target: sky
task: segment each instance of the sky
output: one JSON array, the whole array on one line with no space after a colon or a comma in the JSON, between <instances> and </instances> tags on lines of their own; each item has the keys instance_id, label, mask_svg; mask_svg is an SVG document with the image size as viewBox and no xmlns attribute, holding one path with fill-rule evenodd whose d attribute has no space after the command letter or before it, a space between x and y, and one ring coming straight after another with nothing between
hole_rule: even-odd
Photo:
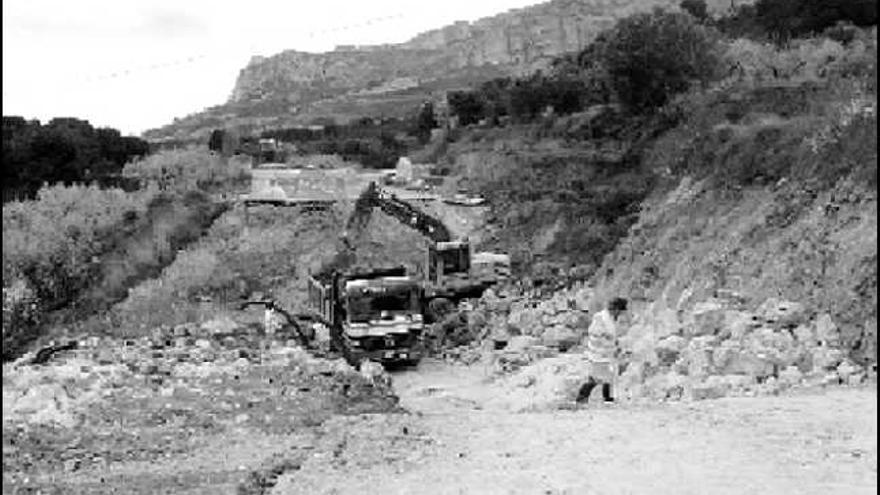
<instances>
[{"instance_id":1,"label":"sky","mask_svg":"<svg viewBox=\"0 0 880 495\"><path fill-rule=\"evenodd\" d=\"M432 2L404 0L377 0L355 1L249 0L245 2L221 2L214 0L3 0L2 34L3 42L3 115L17 115L46 122L54 117L75 117L88 120L93 126L118 128L124 135L134 135L228 100L238 74L254 54L268 56L287 49L315 52L332 50L336 45L394 43L406 41L419 33L461 20L472 21L509 10L535 4L541 0L447 0Z\"/></svg>"}]
</instances>

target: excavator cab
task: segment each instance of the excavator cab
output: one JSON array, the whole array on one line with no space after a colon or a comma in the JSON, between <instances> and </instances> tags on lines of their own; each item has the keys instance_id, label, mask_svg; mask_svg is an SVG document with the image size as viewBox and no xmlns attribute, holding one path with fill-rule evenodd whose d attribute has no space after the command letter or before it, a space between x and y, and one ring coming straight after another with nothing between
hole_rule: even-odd
<instances>
[{"instance_id":1,"label":"excavator cab","mask_svg":"<svg viewBox=\"0 0 880 495\"><path fill-rule=\"evenodd\" d=\"M439 285L443 285L443 281L446 276L453 275L466 276L470 271L471 260L470 245L468 239L457 241L438 242L429 244L427 255L427 267L428 279L432 284Z\"/></svg>"}]
</instances>

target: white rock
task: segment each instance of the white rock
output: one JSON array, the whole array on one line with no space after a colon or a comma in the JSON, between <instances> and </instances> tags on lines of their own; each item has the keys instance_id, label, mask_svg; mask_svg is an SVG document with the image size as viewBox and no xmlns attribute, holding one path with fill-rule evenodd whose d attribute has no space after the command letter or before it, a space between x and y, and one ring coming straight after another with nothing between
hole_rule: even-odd
<instances>
[{"instance_id":1,"label":"white rock","mask_svg":"<svg viewBox=\"0 0 880 495\"><path fill-rule=\"evenodd\" d=\"M761 317L767 323L777 327L784 327L793 328L808 321L808 315L805 306L799 303L795 302L781 300L774 298L770 298L761 305L757 311L757 315Z\"/></svg>"},{"instance_id":2,"label":"white rock","mask_svg":"<svg viewBox=\"0 0 880 495\"><path fill-rule=\"evenodd\" d=\"M780 371L778 376L780 384L790 387L797 386L802 382L804 377L802 372L795 366L790 366Z\"/></svg>"},{"instance_id":3,"label":"white rock","mask_svg":"<svg viewBox=\"0 0 880 495\"><path fill-rule=\"evenodd\" d=\"M683 337L676 335L670 335L659 340L656 346L656 354L660 364L663 365L671 365L679 358L682 352L687 346L687 341Z\"/></svg>"},{"instance_id":4,"label":"white rock","mask_svg":"<svg viewBox=\"0 0 880 495\"><path fill-rule=\"evenodd\" d=\"M548 329L542 334L541 341L546 346L558 348L563 351L567 350L575 345L580 341L580 337L570 328L563 326L555 326Z\"/></svg>"},{"instance_id":5,"label":"white rock","mask_svg":"<svg viewBox=\"0 0 880 495\"><path fill-rule=\"evenodd\" d=\"M854 363L848 358L844 358L841 363L837 366L836 370L841 379L845 381L848 381L850 377L856 374L862 373L862 368Z\"/></svg>"},{"instance_id":6,"label":"white rock","mask_svg":"<svg viewBox=\"0 0 880 495\"><path fill-rule=\"evenodd\" d=\"M516 352L523 352L534 346L538 345L541 341L536 337L525 335L520 335L509 338L506 348L505 346L505 351Z\"/></svg>"},{"instance_id":7,"label":"white rock","mask_svg":"<svg viewBox=\"0 0 880 495\"><path fill-rule=\"evenodd\" d=\"M840 345L840 332L836 324L828 313L823 313L817 317L814 323L816 338L822 345L834 347Z\"/></svg>"},{"instance_id":8,"label":"white rock","mask_svg":"<svg viewBox=\"0 0 880 495\"><path fill-rule=\"evenodd\" d=\"M240 325L228 317L222 317L214 319L205 322L201 325L201 329L211 335L216 334L231 333L238 329Z\"/></svg>"},{"instance_id":9,"label":"white rock","mask_svg":"<svg viewBox=\"0 0 880 495\"><path fill-rule=\"evenodd\" d=\"M690 335L695 336L717 335L725 325L725 314L727 310L725 306L721 302L714 300L698 302L691 311L688 318L689 322L685 329Z\"/></svg>"}]
</instances>

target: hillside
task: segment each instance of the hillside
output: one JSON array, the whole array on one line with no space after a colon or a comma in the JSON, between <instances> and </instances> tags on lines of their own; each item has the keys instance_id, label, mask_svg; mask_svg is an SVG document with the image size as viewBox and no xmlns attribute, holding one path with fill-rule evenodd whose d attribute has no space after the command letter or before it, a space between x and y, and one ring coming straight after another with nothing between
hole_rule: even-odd
<instances>
[{"instance_id":1,"label":"hillside","mask_svg":"<svg viewBox=\"0 0 880 495\"><path fill-rule=\"evenodd\" d=\"M553 0L525 8L513 10L469 23L464 21L420 34L405 43L373 46L339 46L333 52L313 53L290 50L267 57L253 57L237 78L228 101L201 112L178 119L174 123L143 133L148 140L175 139L206 139L212 128L254 128L304 124L318 117L332 117L342 122L365 115L401 117L426 99L442 99L446 90L460 88L501 76L528 73L548 65L554 56L583 49L602 30L611 27L617 19L636 12L647 11L655 6L674 7L680 2L670 0ZM708 3L712 12L722 12L730 3L719 0Z\"/></svg>"}]
</instances>

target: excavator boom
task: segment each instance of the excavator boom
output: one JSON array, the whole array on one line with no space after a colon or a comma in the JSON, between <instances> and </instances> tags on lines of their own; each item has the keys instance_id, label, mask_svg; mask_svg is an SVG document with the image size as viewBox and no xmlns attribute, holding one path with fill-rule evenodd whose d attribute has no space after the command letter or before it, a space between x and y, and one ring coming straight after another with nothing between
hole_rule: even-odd
<instances>
[{"instance_id":1,"label":"excavator boom","mask_svg":"<svg viewBox=\"0 0 880 495\"><path fill-rule=\"evenodd\" d=\"M371 182L356 201L354 211L345 228L349 231L359 231L365 227L370 218L373 209L378 207L385 213L406 225L418 231L434 242L447 242L451 240L451 234L445 225L439 220L429 215L401 200L391 193L380 189L375 182Z\"/></svg>"}]
</instances>

